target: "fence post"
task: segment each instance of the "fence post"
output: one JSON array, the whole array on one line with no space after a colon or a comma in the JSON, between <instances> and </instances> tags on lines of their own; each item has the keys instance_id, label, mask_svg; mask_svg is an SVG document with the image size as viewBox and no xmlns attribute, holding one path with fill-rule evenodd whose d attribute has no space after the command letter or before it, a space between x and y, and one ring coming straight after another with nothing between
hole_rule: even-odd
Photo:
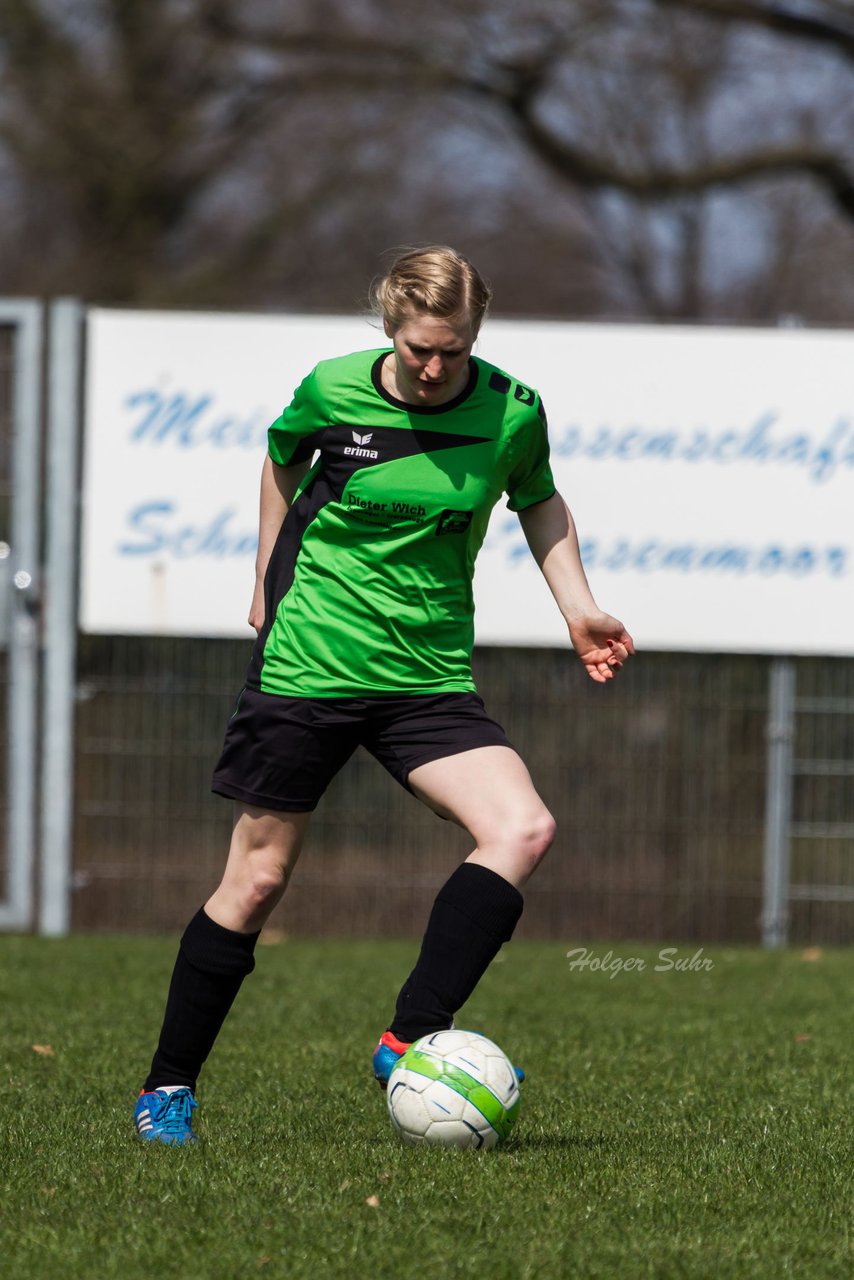
<instances>
[{"instance_id":1,"label":"fence post","mask_svg":"<svg viewBox=\"0 0 854 1280\"><path fill-rule=\"evenodd\" d=\"M8 899L0 904L0 928L28 929L32 926L35 849L35 809L37 758L37 709L38 626L34 604L38 597L40 504L39 499L39 476L41 440L42 304L34 300L1 300L0 320L15 325L12 411L13 431L12 452L13 482L11 544L6 551L9 581L0 583L0 589L6 594L9 664L7 764L8 790L7 841Z\"/></svg>"},{"instance_id":2,"label":"fence post","mask_svg":"<svg viewBox=\"0 0 854 1280\"><path fill-rule=\"evenodd\" d=\"M77 578L78 470L82 325L83 311L77 299L59 299L50 305L46 500L47 516L44 623L43 747L41 784L41 869L39 931L43 936L63 936L69 931L72 857L74 713L77 610Z\"/></svg>"},{"instance_id":3,"label":"fence post","mask_svg":"<svg viewBox=\"0 0 854 1280\"><path fill-rule=\"evenodd\" d=\"M767 729L766 815L765 820L762 943L765 948L784 947L788 941L790 861L790 828L796 674L794 662L789 658L775 658L771 663L769 681L769 707Z\"/></svg>"}]
</instances>

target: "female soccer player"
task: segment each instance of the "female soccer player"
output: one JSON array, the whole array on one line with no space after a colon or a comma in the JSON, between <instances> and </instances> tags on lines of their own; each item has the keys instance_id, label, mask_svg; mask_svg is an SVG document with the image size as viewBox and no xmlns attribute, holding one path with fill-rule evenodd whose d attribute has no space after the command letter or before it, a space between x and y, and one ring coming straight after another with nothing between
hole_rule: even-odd
<instances>
[{"instance_id":1,"label":"female soccer player","mask_svg":"<svg viewBox=\"0 0 854 1280\"><path fill-rule=\"evenodd\" d=\"M521 916L523 886L553 842L554 822L502 728L487 715L472 678L473 567L493 507L504 491L565 621L574 647L593 681L608 682L634 650L623 624L597 608L585 578L572 516L552 483L543 406L537 392L471 353L490 300L490 290L472 264L447 246L404 251L371 291L391 346L324 361L299 385L292 403L272 425L262 474L257 582L249 620L258 632L251 663L214 775L213 790L236 801L233 837L222 882L184 931L172 979L159 1044L134 1113L140 1137L174 1144L194 1140L191 1118L198 1075L245 976L253 970L257 935L286 888L315 808L329 782L361 742L407 789L442 817L454 820L469 832L475 848L437 895L415 967L401 989L393 1019L374 1052L373 1069L381 1085L410 1041L449 1026Z\"/></svg>"}]
</instances>

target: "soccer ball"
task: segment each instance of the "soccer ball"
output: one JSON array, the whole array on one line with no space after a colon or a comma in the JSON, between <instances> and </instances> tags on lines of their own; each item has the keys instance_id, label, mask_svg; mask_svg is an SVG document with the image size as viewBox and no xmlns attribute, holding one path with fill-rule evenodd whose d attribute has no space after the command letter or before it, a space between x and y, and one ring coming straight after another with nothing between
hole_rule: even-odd
<instances>
[{"instance_id":1,"label":"soccer ball","mask_svg":"<svg viewBox=\"0 0 854 1280\"><path fill-rule=\"evenodd\" d=\"M520 1103L519 1085L513 1065L499 1047L483 1035L463 1030L445 1030L422 1037L403 1054L391 1072L387 1090L387 1102L393 1126L406 1143L481 1149L494 1147L507 1136L516 1118Z\"/></svg>"}]
</instances>

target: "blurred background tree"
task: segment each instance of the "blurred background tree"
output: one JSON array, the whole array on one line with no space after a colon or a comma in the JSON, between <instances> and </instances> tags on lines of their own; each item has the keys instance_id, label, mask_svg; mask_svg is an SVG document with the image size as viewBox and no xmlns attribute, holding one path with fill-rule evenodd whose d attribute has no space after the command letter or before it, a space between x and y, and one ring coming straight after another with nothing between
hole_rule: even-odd
<instances>
[{"instance_id":1,"label":"blurred background tree","mask_svg":"<svg viewBox=\"0 0 854 1280\"><path fill-rule=\"evenodd\" d=\"M854 312L854 5L845 0L502 0L215 0L0 0L0 293L73 294L90 301L139 305L257 307L346 311L359 307L381 251L402 242L449 241L471 255L492 279L502 314L775 322L793 314L808 323L850 323Z\"/></svg>"}]
</instances>

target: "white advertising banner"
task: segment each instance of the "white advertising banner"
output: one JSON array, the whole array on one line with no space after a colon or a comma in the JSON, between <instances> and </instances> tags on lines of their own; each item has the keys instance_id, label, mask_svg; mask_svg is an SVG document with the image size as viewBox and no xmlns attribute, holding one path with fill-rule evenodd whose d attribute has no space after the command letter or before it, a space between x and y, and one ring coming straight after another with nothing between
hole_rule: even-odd
<instances>
[{"instance_id":1,"label":"white advertising banner","mask_svg":"<svg viewBox=\"0 0 854 1280\"><path fill-rule=\"evenodd\" d=\"M573 324L490 320L476 352L540 391L548 411L555 479L576 517L587 573L600 606L620 616L643 649L854 655L854 333ZM258 486L268 426L318 359L387 343L365 319L96 311L89 312L83 503L82 628L89 632L251 637L246 620L254 579ZM565 627L527 549L516 516L498 504L476 571L477 639L488 644L562 645Z\"/></svg>"}]
</instances>

